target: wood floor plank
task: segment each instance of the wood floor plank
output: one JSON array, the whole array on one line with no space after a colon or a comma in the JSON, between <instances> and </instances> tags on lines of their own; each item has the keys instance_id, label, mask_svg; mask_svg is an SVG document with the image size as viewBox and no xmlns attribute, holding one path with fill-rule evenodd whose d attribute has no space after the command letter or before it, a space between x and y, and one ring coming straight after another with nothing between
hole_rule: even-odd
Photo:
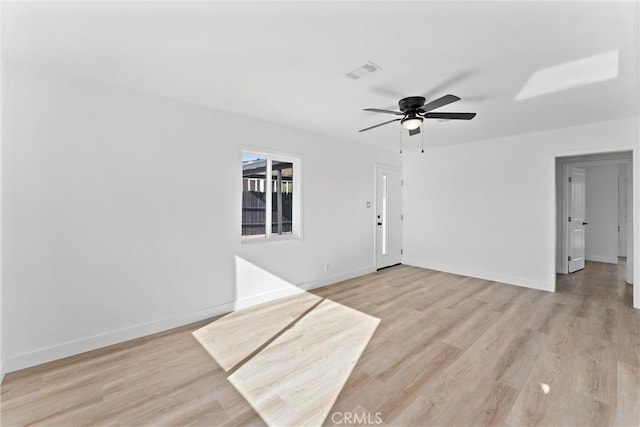
<instances>
[{"instance_id":1,"label":"wood floor plank","mask_svg":"<svg viewBox=\"0 0 640 427\"><path fill-rule=\"evenodd\" d=\"M448 425L463 425L490 426L503 424L505 419L518 395L519 391L498 381L491 380L487 377L477 385L467 400L459 405L456 412L451 419L448 420Z\"/></svg>"},{"instance_id":2,"label":"wood floor plank","mask_svg":"<svg viewBox=\"0 0 640 427\"><path fill-rule=\"evenodd\" d=\"M590 357L583 356L575 358L576 380L574 390L601 402L608 405L615 406L616 402L617 375L609 375L617 370L617 362L615 358L615 348L609 347L605 347L602 352L597 355L597 360Z\"/></svg>"},{"instance_id":3,"label":"wood floor plank","mask_svg":"<svg viewBox=\"0 0 640 427\"><path fill-rule=\"evenodd\" d=\"M562 421L562 425L571 426L594 426L604 427L612 425L610 410L609 406L600 401L584 395L575 390L571 395L569 402Z\"/></svg>"},{"instance_id":4,"label":"wood floor plank","mask_svg":"<svg viewBox=\"0 0 640 427\"><path fill-rule=\"evenodd\" d=\"M617 368L617 394L616 417L616 425L625 426L640 425L640 367L626 364L618 361Z\"/></svg>"},{"instance_id":5,"label":"wood floor plank","mask_svg":"<svg viewBox=\"0 0 640 427\"><path fill-rule=\"evenodd\" d=\"M561 425L565 410L568 405L572 386L575 379L575 372L570 358L544 350L537 360L535 365L506 420L508 424L515 426L550 426Z\"/></svg>"},{"instance_id":6,"label":"wood floor plank","mask_svg":"<svg viewBox=\"0 0 640 427\"><path fill-rule=\"evenodd\" d=\"M542 352L548 338L547 334L527 329L525 329L515 334L503 352L497 358L493 371L495 380L496 380L519 390L523 387L537 359Z\"/></svg>"},{"instance_id":7,"label":"wood floor plank","mask_svg":"<svg viewBox=\"0 0 640 427\"><path fill-rule=\"evenodd\" d=\"M617 316L616 323L618 331L616 347L617 347L618 360L633 366L640 366L640 339L637 338L640 336L640 316L637 315L637 310L625 306L621 306L616 311Z\"/></svg>"},{"instance_id":8,"label":"wood floor plank","mask_svg":"<svg viewBox=\"0 0 640 427\"><path fill-rule=\"evenodd\" d=\"M501 314L497 312L489 310L477 310L456 329L447 334L442 340L461 349L466 349L476 342L481 335L492 325L496 323L500 318Z\"/></svg>"}]
</instances>

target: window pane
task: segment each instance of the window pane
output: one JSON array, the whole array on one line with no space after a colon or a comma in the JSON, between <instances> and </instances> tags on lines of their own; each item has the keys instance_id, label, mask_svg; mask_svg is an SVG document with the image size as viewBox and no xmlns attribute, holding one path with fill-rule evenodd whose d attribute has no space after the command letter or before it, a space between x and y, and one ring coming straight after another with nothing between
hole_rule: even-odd
<instances>
[{"instance_id":1,"label":"window pane","mask_svg":"<svg viewBox=\"0 0 640 427\"><path fill-rule=\"evenodd\" d=\"M266 195L265 191L266 187L266 174L267 158L249 154L243 154L242 220L242 236L246 238L264 238L266 234Z\"/></svg>"},{"instance_id":2,"label":"window pane","mask_svg":"<svg viewBox=\"0 0 640 427\"><path fill-rule=\"evenodd\" d=\"M274 160L272 162L272 215L271 234L277 235L292 234L293 204L293 163Z\"/></svg>"}]
</instances>

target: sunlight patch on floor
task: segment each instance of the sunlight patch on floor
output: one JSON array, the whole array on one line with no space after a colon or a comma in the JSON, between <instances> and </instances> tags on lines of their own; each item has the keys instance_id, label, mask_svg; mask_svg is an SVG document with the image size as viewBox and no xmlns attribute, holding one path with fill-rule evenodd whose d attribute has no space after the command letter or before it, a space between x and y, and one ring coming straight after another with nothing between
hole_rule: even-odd
<instances>
[{"instance_id":1,"label":"sunlight patch on floor","mask_svg":"<svg viewBox=\"0 0 640 427\"><path fill-rule=\"evenodd\" d=\"M308 293L304 293L229 314L194 332L193 335L227 373L229 381L268 425L320 425L324 421L379 324L380 319L343 305Z\"/></svg>"},{"instance_id":2,"label":"sunlight patch on floor","mask_svg":"<svg viewBox=\"0 0 640 427\"><path fill-rule=\"evenodd\" d=\"M318 296L306 292L230 313L203 327L193 332L194 336L220 366L227 372L244 360L265 343L279 333L322 299Z\"/></svg>"},{"instance_id":3,"label":"sunlight patch on floor","mask_svg":"<svg viewBox=\"0 0 640 427\"><path fill-rule=\"evenodd\" d=\"M269 425L320 425L325 419L378 325L379 319L329 300L324 300L314 309L262 351L227 378Z\"/></svg>"}]
</instances>

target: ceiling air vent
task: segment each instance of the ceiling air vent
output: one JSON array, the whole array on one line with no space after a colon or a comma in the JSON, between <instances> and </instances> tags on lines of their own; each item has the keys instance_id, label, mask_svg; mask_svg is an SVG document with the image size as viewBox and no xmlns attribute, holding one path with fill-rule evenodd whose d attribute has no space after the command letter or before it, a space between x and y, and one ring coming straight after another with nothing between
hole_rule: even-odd
<instances>
[{"instance_id":1,"label":"ceiling air vent","mask_svg":"<svg viewBox=\"0 0 640 427\"><path fill-rule=\"evenodd\" d=\"M376 64L368 60L366 63L355 69L345 74L347 77L354 80L357 80L369 74L382 70L382 68Z\"/></svg>"}]
</instances>

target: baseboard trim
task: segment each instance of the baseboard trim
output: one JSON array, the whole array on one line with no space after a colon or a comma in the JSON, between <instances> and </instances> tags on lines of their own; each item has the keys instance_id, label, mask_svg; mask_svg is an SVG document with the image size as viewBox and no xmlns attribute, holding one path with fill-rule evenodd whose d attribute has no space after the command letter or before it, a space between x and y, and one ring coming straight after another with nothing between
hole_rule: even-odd
<instances>
[{"instance_id":1,"label":"baseboard trim","mask_svg":"<svg viewBox=\"0 0 640 427\"><path fill-rule=\"evenodd\" d=\"M299 288L306 291L325 286L332 285L348 280L368 274L376 272L376 267L372 265L359 269L311 281L303 283L298 285Z\"/></svg>"},{"instance_id":2,"label":"baseboard trim","mask_svg":"<svg viewBox=\"0 0 640 427\"><path fill-rule=\"evenodd\" d=\"M291 288L286 288L261 294L233 302L222 304L185 314L170 317L156 321L140 324L125 328L67 342L10 357L4 360L2 374L24 369L90 351L175 328L237 310L320 287L333 284L374 272L375 266L370 266L365 268L355 270L303 283Z\"/></svg>"},{"instance_id":3,"label":"baseboard trim","mask_svg":"<svg viewBox=\"0 0 640 427\"><path fill-rule=\"evenodd\" d=\"M235 302L234 306L234 310L242 309L281 298L297 294L304 292L303 290L294 286L290 286L292 287L283 288L272 291L267 292L250 297L241 299Z\"/></svg>"},{"instance_id":4,"label":"baseboard trim","mask_svg":"<svg viewBox=\"0 0 640 427\"><path fill-rule=\"evenodd\" d=\"M554 292L555 288L555 271L553 281L549 283L541 282L529 279L504 275L496 273L467 269L463 267L429 263L409 258L407 258L405 264L417 267L429 269L443 272L486 280L543 291Z\"/></svg>"},{"instance_id":5,"label":"baseboard trim","mask_svg":"<svg viewBox=\"0 0 640 427\"><path fill-rule=\"evenodd\" d=\"M586 261L601 262L603 263L618 264L618 257L616 256L591 255L590 255L585 255L585 257Z\"/></svg>"},{"instance_id":6,"label":"baseboard trim","mask_svg":"<svg viewBox=\"0 0 640 427\"><path fill-rule=\"evenodd\" d=\"M161 320L144 323L125 328L71 341L6 358L3 367L3 374L35 366L93 350L154 334L233 311L234 303L226 303L184 314L169 317Z\"/></svg>"},{"instance_id":7,"label":"baseboard trim","mask_svg":"<svg viewBox=\"0 0 640 427\"><path fill-rule=\"evenodd\" d=\"M288 287L275 290L256 295L236 301L235 306L236 310L250 307L259 304L311 290L320 287L334 284L370 273L375 272L375 267L369 265L368 267L334 275L311 281L302 283Z\"/></svg>"}]
</instances>

